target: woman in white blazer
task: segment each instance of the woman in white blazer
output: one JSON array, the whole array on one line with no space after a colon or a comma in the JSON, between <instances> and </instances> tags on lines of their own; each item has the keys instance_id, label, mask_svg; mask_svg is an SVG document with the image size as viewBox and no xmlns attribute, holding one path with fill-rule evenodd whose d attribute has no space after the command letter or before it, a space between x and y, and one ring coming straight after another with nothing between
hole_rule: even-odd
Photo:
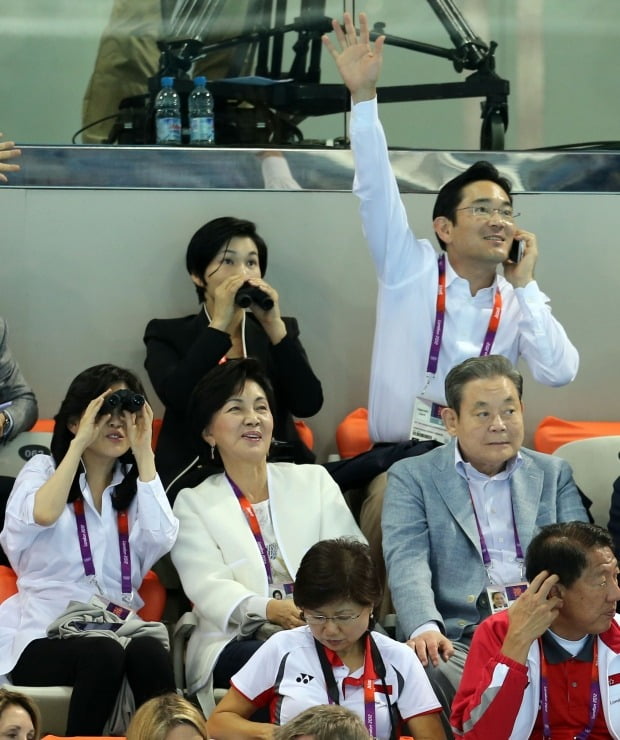
<instances>
[{"instance_id":1,"label":"woman in white blazer","mask_svg":"<svg viewBox=\"0 0 620 740\"><path fill-rule=\"evenodd\" d=\"M171 555L186 594L192 603L199 625L190 638L186 656L186 674L189 691L197 694L205 714L213 708L213 687L228 688L230 677L248 660L271 631L298 627L304 623L292 597L294 576L304 554L316 541L346 535L365 541L336 484L322 466L267 462L273 427L271 387L258 362L252 359L231 360L210 371L196 388L190 403L190 423L194 436L202 440L205 454L225 470L208 478L196 488L181 490L173 507L181 528Z\"/></svg>"}]
</instances>

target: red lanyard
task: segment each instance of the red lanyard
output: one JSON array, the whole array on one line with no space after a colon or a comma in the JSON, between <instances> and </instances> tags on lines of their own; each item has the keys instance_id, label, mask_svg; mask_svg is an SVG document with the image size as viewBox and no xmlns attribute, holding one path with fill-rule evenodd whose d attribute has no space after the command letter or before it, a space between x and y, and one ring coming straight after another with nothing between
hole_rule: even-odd
<instances>
[{"instance_id":1,"label":"red lanyard","mask_svg":"<svg viewBox=\"0 0 620 740\"><path fill-rule=\"evenodd\" d=\"M127 510L117 512L117 518L121 579L121 590L125 601L130 601L132 596L131 569L131 559L129 541L129 528ZM101 592L101 586L97 583L86 519L83 499L79 498L73 502L80 549L85 575L95 582Z\"/></svg>"},{"instance_id":2,"label":"red lanyard","mask_svg":"<svg viewBox=\"0 0 620 740\"><path fill-rule=\"evenodd\" d=\"M590 702L588 724L579 734L575 736L575 740L586 740L591 733L595 723L596 717L600 703L600 689L598 677L598 641L595 635L593 647L593 655L591 667ZM541 710L543 730L543 737L547 739L552 737L549 716L549 690L548 669L547 662L544 655L542 642L539 638L539 645L541 668L541 686L540 690L541 700Z\"/></svg>"},{"instance_id":3,"label":"red lanyard","mask_svg":"<svg viewBox=\"0 0 620 740\"><path fill-rule=\"evenodd\" d=\"M363 675L361 679L348 676L343 679L343 692L346 685L358 686L362 683L364 698L364 720L366 728L371 738L376 738L375 682L378 677L374 665L370 643L370 635L366 634ZM332 668L326 654L326 649L315 639L316 648L326 684L329 704L339 704L339 694Z\"/></svg>"},{"instance_id":4,"label":"red lanyard","mask_svg":"<svg viewBox=\"0 0 620 740\"><path fill-rule=\"evenodd\" d=\"M226 474L227 479L236 496L242 510L247 520L258 547L267 575L268 583L273 583L271 567L267 550L257 517L251 504L234 481Z\"/></svg>"},{"instance_id":5,"label":"red lanyard","mask_svg":"<svg viewBox=\"0 0 620 740\"><path fill-rule=\"evenodd\" d=\"M443 253L438 259L438 282L435 319L431 344L427 366L427 374L435 376L437 370L445 320L446 304L446 257ZM496 286L492 311L479 356L488 356L491 352L500 322L502 310L502 299L500 289Z\"/></svg>"}]
</instances>

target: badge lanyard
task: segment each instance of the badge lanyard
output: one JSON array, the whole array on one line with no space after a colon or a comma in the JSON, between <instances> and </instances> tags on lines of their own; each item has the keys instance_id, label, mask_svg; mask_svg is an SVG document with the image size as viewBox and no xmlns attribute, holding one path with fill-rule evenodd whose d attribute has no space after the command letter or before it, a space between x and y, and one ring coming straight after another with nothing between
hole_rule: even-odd
<instances>
[{"instance_id":1,"label":"badge lanyard","mask_svg":"<svg viewBox=\"0 0 620 740\"><path fill-rule=\"evenodd\" d=\"M272 572L267 550L257 517L251 504L234 481L226 473L226 477L235 495L246 518L259 550L267 575L268 583L273 583Z\"/></svg>"},{"instance_id":2,"label":"badge lanyard","mask_svg":"<svg viewBox=\"0 0 620 740\"><path fill-rule=\"evenodd\" d=\"M598 641L596 637L594 639L591 675L588 724L579 734L575 736L575 740L587 740L593 729L600 702L600 689L598 677ZM549 687L547 662L544 655L542 642L539 638L539 646L541 666L541 685L540 689L541 701L541 710L543 729L543 738L548 739L552 738L549 716Z\"/></svg>"},{"instance_id":3,"label":"badge lanyard","mask_svg":"<svg viewBox=\"0 0 620 740\"><path fill-rule=\"evenodd\" d=\"M490 573L492 564L492 560L489 553L479 520L468 480L468 488L474 516L479 537L483 562L490 583L494 583ZM516 561L520 564L521 570L521 577L523 577L523 570L524 556L516 525L512 495L510 499L511 505L512 519L514 542L516 557Z\"/></svg>"},{"instance_id":4,"label":"badge lanyard","mask_svg":"<svg viewBox=\"0 0 620 740\"><path fill-rule=\"evenodd\" d=\"M131 580L131 559L129 541L129 528L127 511L117 511L117 518L121 579L121 589L124 601L128 603L132 600L133 592ZM73 501L80 550L85 574L96 585L99 592L103 594L101 587L97 581L85 514L84 502L81 498Z\"/></svg>"},{"instance_id":5,"label":"badge lanyard","mask_svg":"<svg viewBox=\"0 0 620 740\"><path fill-rule=\"evenodd\" d=\"M446 304L446 257L443 253L438 259L438 281L435 319L431 344L427 366L427 379L434 377L437 371L445 320ZM502 310L502 299L500 289L496 287L491 314L480 353L480 357L490 355L499 326Z\"/></svg>"},{"instance_id":6,"label":"badge lanyard","mask_svg":"<svg viewBox=\"0 0 620 740\"><path fill-rule=\"evenodd\" d=\"M361 681L363 687L364 701L364 720L366 728L371 738L376 738L375 682L378 678L374 667L370 645L370 636L367 632L365 646L363 675ZM329 704L340 704L338 689L332 668L325 653L325 648L315 639L315 644L325 681ZM344 684L359 685L361 679L353 679L348 677L344 679Z\"/></svg>"}]
</instances>

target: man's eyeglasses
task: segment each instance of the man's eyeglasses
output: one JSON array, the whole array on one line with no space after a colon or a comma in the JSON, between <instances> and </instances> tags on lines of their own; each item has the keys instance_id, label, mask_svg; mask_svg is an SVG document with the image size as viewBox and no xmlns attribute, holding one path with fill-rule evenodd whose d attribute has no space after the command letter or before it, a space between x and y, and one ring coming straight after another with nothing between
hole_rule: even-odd
<instances>
[{"instance_id":1,"label":"man's eyeglasses","mask_svg":"<svg viewBox=\"0 0 620 740\"><path fill-rule=\"evenodd\" d=\"M304 619L308 625L317 626L323 626L330 620L334 622L335 624L345 626L357 619L361 616L361 612L355 615L338 615L330 617L321 615L316 615L304 614Z\"/></svg>"},{"instance_id":2,"label":"man's eyeglasses","mask_svg":"<svg viewBox=\"0 0 620 740\"><path fill-rule=\"evenodd\" d=\"M483 220L490 220L495 212L499 215L500 219L508 223L511 223L522 214L516 212L510 207L492 208L485 205L473 205L455 209L456 211L469 210L473 216Z\"/></svg>"}]
</instances>

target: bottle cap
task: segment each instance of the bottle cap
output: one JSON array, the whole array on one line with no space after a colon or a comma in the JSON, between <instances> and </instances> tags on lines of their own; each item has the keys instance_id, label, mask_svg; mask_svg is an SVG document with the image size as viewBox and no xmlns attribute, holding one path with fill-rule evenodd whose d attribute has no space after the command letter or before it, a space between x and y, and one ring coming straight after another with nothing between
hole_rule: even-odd
<instances>
[{"instance_id":1,"label":"bottle cap","mask_svg":"<svg viewBox=\"0 0 620 740\"><path fill-rule=\"evenodd\" d=\"M173 87L174 83L174 78L170 76L165 76L161 78L161 83L162 87Z\"/></svg>"},{"instance_id":2,"label":"bottle cap","mask_svg":"<svg viewBox=\"0 0 620 740\"><path fill-rule=\"evenodd\" d=\"M206 77L204 76L198 76L194 78L194 82L195 86L204 86L206 83Z\"/></svg>"}]
</instances>

